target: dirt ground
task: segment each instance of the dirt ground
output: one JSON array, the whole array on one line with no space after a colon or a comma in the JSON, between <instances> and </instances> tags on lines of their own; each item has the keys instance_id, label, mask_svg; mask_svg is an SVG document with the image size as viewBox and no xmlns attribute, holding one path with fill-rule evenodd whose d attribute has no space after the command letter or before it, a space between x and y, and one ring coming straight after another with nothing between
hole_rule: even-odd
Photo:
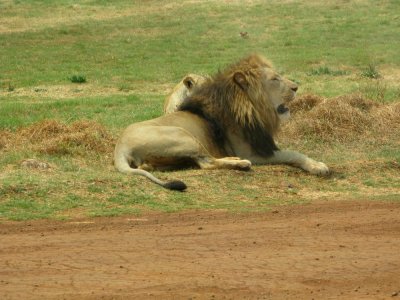
<instances>
[{"instance_id":1,"label":"dirt ground","mask_svg":"<svg viewBox=\"0 0 400 300\"><path fill-rule=\"evenodd\" d=\"M400 203L356 201L329 201L314 204L280 207L268 212L237 214L222 212L198 212L91 219L65 222L52 221L4 222L0 224L0 299L395 299L400 298Z\"/></svg>"}]
</instances>

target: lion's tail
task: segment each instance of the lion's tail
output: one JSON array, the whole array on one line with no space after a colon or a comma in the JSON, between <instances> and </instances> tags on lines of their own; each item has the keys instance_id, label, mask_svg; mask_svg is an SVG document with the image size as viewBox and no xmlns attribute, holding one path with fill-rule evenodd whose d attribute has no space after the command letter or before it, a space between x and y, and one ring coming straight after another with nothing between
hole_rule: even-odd
<instances>
[{"instance_id":1,"label":"lion's tail","mask_svg":"<svg viewBox=\"0 0 400 300\"><path fill-rule=\"evenodd\" d=\"M186 184L183 182L178 180L174 180L166 182L162 181L161 180L157 178L149 172L141 169L138 169L132 168L124 157L120 157L120 158L115 160L114 163L117 170L123 173L136 175L140 175L146 177L155 183L160 185L165 188L172 190L183 191L187 188Z\"/></svg>"}]
</instances>

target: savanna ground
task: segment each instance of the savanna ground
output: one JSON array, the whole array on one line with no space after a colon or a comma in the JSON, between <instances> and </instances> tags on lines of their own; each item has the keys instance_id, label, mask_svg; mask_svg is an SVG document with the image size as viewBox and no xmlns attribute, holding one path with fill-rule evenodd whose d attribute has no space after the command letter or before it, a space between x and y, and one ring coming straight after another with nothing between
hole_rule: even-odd
<instances>
[{"instance_id":1,"label":"savanna ground","mask_svg":"<svg viewBox=\"0 0 400 300\"><path fill-rule=\"evenodd\" d=\"M82 298L236 298L316 298L381 299L395 297L400 289L399 268L400 198L400 39L399 1L171 1L56 1L2 1L0 5L0 218L1 244L0 296L7 299ZM291 104L293 119L283 126L278 141L281 147L299 150L329 165L333 173L326 178L315 177L288 166L256 166L251 172L189 170L156 174L162 178L183 179L190 188L184 193L171 193L141 178L124 176L115 172L112 166L112 150L118 134L130 123L160 116L164 98L186 73L210 74L250 52L260 52L272 60L280 72L300 85L298 100Z\"/></svg>"}]
</instances>

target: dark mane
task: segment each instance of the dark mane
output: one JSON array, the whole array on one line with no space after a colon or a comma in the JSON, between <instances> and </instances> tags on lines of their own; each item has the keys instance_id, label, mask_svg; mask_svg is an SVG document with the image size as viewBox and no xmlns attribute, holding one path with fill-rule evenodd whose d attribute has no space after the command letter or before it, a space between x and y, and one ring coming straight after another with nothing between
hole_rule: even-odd
<instances>
[{"instance_id":1,"label":"dark mane","mask_svg":"<svg viewBox=\"0 0 400 300\"><path fill-rule=\"evenodd\" d=\"M211 78L203 84L201 89L195 90L192 95L186 98L180 106L179 110L183 111L187 111L197 115L202 118L206 120L209 126L210 132L214 140L220 149L225 149L227 141L226 131L221 121L215 116L219 113L214 114L210 114L209 109L206 109L207 101L203 101L206 97L210 97L213 91L215 92L214 82ZM213 99L210 98L210 102L213 102L213 110L221 111L220 102L212 96ZM214 92L215 96L219 93L215 93Z\"/></svg>"},{"instance_id":2,"label":"dark mane","mask_svg":"<svg viewBox=\"0 0 400 300\"><path fill-rule=\"evenodd\" d=\"M274 131L268 127L268 120L259 120L256 106L251 101L248 96L233 80L233 75L236 70L241 70L253 81L249 84L259 84L257 83L259 69L266 64L257 56L251 56L232 66L223 72L219 72L194 91L191 96L185 99L178 109L182 111L187 111L197 115L207 121L212 137L219 147L229 153L230 145L227 135L228 130L232 130L243 135L244 139L250 144L254 153L266 157L273 155L274 151L278 150L273 138Z\"/></svg>"}]
</instances>

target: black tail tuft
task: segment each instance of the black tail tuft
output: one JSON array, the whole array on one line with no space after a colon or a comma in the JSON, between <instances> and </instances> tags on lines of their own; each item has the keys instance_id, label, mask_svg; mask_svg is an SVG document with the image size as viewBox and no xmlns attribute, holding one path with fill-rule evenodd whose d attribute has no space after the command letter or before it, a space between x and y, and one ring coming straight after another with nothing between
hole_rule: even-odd
<instances>
[{"instance_id":1,"label":"black tail tuft","mask_svg":"<svg viewBox=\"0 0 400 300\"><path fill-rule=\"evenodd\" d=\"M164 187L171 190L184 191L187 187L185 183L181 181L177 180L173 180L175 181L170 181L164 184L163 187Z\"/></svg>"}]
</instances>

